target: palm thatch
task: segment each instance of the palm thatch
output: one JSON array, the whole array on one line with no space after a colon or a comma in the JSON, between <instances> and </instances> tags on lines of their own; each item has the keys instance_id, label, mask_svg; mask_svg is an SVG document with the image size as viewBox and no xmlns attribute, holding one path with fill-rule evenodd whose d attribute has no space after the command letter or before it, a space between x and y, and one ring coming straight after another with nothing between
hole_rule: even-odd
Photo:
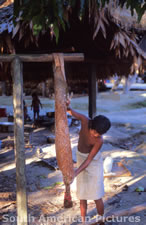
<instances>
[{"instance_id":1,"label":"palm thatch","mask_svg":"<svg viewBox=\"0 0 146 225\"><path fill-rule=\"evenodd\" d=\"M139 44L140 48L146 53L146 34L145 34Z\"/></svg>"},{"instance_id":2,"label":"palm thatch","mask_svg":"<svg viewBox=\"0 0 146 225\"><path fill-rule=\"evenodd\" d=\"M125 9L125 16L121 17L119 13L119 8L114 8L112 4L106 5L103 10L98 10L94 5L90 5L91 13L89 11L90 19L88 15L82 22L75 16L76 12L72 12L70 16L70 28L66 27L65 32L61 29L58 44L52 36L50 28L38 36L34 36L32 22L28 23L18 20L15 26L12 21L13 13L13 0L7 1L0 1L4 3L0 5L0 35L1 39L0 43L1 53L41 53L64 52L83 52L85 55L85 62L78 65L74 63L66 65L68 77L86 79L89 73L89 64L94 62L97 66L97 78L103 78L108 77L116 73L119 75L126 75L131 74L138 70L142 69L142 61L146 59L146 53L137 45L137 35L130 30L134 28L135 32L140 30L145 32L145 26L143 26L143 17L141 25L136 25L135 21L135 17L130 17ZM51 67L48 65L42 67L40 63L37 65L43 75L48 70L50 75L52 72ZM32 77L33 72L29 72L25 64L24 69L27 75L25 77L29 78ZM37 70L35 65L35 74L37 74L39 69ZM40 73L37 77L40 79ZM48 78L48 71L47 76Z\"/></svg>"},{"instance_id":3,"label":"palm thatch","mask_svg":"<svg viewBox=\"0 0 146 225\"><path fill-rule=\"evenodd\" d=\"M146 55L146 33L141 40L139 44L139 46L145 53ZM146 72L146 60L144 61L143 62L143 67Z\"/></svg>"},{"instance_id":4,"label":"palm thatch","mask_svg":"<svg viewBox=\"0 0 146 225\"><path fill-rule=\"evenodd\" d=\"M114 7L110 7L110 12L113 17L114 21L124 27L124 28L131 29L131 28L137 31L138 32L144 32L146 29L146 14L145 12L141 19L139 23L138 20L138 16L136 12L134 10L134 13L132 17L130 9L127 9L125 5L123 8L122 8L116 5L112 6Z\"/></svg>"},{"instance_id":5,"label":"palm thatch","mask_svg":"<svg viewBox=\"0 0 146 225\"><path fill-rule=\"evenodd\" d=\"M0 0L0 22L1 20L0 25L0 33L2 33L7 30L9 34L11 31L12 33L12 31L14 27L13 22L12 18L13 20L13 0L6 1L4 0Z\"/></svg>"}]
</instances>

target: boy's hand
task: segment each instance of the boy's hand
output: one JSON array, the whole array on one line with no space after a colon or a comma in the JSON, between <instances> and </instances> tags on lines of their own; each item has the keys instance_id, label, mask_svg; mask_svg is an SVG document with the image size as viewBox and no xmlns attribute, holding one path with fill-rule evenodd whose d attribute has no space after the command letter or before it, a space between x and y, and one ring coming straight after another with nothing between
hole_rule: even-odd
<instances>
[{"instance_id":1,"label":"boy's hand","mask_svg":"<svg viewBox=\"0 0 146 225\"><path fill-rule=\"evenodd\" d=\"M66 106L69 107L70 103L70 99L68 97L66 100Z\"/></svg>"},{"instance_id":2,"label":"boy's hand","mask_svg":"<svg viewBox=\"0 0 146 225\"><path fill-rule=\"evenodd\" d=\"M73 177L71 181L70 186L74 181L75 177Z\"/></svg>"},{"instance_id":3,"label":"boy's hand","mask_svg":"<svg viewBox=\"0 0 146 225\"><path fill-rule=\"evenodd\" d=\"M75 181L74 180L78 174L78 172L76 168L74 171L74 175L70 184L71 184Z\"/></svg>"},{"instance_id":4,"label":"boy's hand","mask_svg":"<svg viewBox=\"0 0 146 225\"><path fill-rule=\"evenodd\" d=\"M74 179L78 174L78 170L77 168L74 172Z\"/></svg>"},{"instance_id":5,"label":"boy's hand","mask_svg":"<svg viewBox=\"0 0 146 225\"><path fill-rule=\"evenodd\" d=\"M76 171L77 170L74 170L74 174L72 180L70 184L72 184L73 183L76 176L77 176Z\"/></svg>"}]
</instances>

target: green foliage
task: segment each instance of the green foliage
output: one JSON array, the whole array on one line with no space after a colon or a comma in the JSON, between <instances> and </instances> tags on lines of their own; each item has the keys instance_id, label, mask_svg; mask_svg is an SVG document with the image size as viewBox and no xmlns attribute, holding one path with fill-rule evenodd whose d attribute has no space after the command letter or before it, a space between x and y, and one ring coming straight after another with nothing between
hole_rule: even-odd
<instances>
[{"instance_id":1,"label":"green foliage","mask_svg":"<svg viewBox=\"0 0 146 225\"><path fill-rule=\"evenodd\" d=\"M58 41L59 35L59 30L61 26L64 30L65 28L65 26L63 17L64 11L64 7L63 0L37 0L27 0L23 1L23 5L21 5L19 4L19 0L15 0L14 3L14 20L21 15L21 18L22 20L27 22L28 23L32 21L33 27L33 31L34 35L38 35L41 31L50 29L50 26L53 26L53 31L56 38L56 41Z\"/></svg>"},{"instance_id":2,"label":"green foliage","mask_svg":"<svg viewBox=\"0 0 146 225\"><path fill-rule=\"evenodd\" d=\"M74 9L75 9L79 12L77 14L81 21L84 18L85 14L85 9L88 9L91 3L95 3L97 7L104 7L106 3L109 3L109 0L34 0L14 0L14 21L16 24L16 18L20 16L21 14L21 19L27 23L28 23L32 22L33 26L33 34L38 36L40 32L50 30L51 35L54 35L56 39L56 42L58 42L60 29L64 29L65 31L65 24L69 24L68 15L71 14ZM146 5L145 1L141 0L119 0L119 5L123 7L125 3L127 8L130 7L130 9L133 16L133 14L135 9L137 13L139 22L146 9Z\"/></svg>"},{"instance_id":3,"label":"green foliage","mask_svg":"<svg viewBox=\"0 0 146 225\"><path fill-rule=\"evenodd\" d=\"M124 106L124 109L136 109L145 108L146 106L146 101L144 101L146 100L134 103L129 104Z\"/></svg>"},{"instance_id":4,"label":"green foliage","mask_svg":"<svg viewBox=\"0 0 146 225\"><path fill-rule=\"evenodd\" d=\"M46 190L48 190L53 188L58 185L63 185L63 182L57 182L53 183L51 186L47 186L43 188Z\"/></svg>"},{"instance_id":5,"label":"green foliage","mask_svg":"<svg viewBox=\"0 0 146 225\"><path fill-rule=\"evenodd\" d=\"M44 175L40 175L40 178L45 179L48 177Z\"/></svg>"},{"instance_id":6,"label":"green foliage","mask_svg":"<svg viewBox=\"0 0 146 225\"><path fill-rule=\"evenodd\" d=\"M134 108L134 109L138 108L142 108L146 107L146 101L141 101L143 102L132 103L134 104L129 105L129 108Z\"/></svg>"}]
</instances>

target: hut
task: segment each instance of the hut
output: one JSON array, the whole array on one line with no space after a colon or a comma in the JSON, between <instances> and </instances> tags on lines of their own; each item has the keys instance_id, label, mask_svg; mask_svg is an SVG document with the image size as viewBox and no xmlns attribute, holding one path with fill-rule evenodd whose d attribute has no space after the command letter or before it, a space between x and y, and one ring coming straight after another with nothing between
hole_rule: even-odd
<instances>
[{"instance_id":1,"label":"hut","mask_svg":"<svg viewBox=\"0 0 146 225\"><path fill-rule=\"evenodd\" d=\"M65 68L68 85L70 85L70 82L77 79L89 81L89 116L92 117L96 114L96 79L106 78L116 73L120 76L134 73L134 71L141 68L142 62L146 58L145 55L136 42L136 36L132 31L132 27L127 28L114 17L112 11L110 10L113 5L106 5L104 9L98 10L92 4L92 14L89 21L89 12L87 12L87 16L82 20L78 17L78 4L69 16L70 27L66 27L65 31L61 28L58 43L52 35L50 28L38 36L34 36L32 29L32 23L27 23L18 19L15 25L13 23L13 0L6 1L2 0L0 2L0 44L1 54L0 59L3 63L0 68L1 80L11 79L11 72L12 70L13 81L13 85L15 129L16 163L17 177L17 189L18 187L17 199L19 210L18 216L20 220L23 220L23 225L27 216L26 209L26 192L25 188L26 182L24 174L25 175L23 126L22 94L23 90L23 80L28 81L39 82L53 76L52 64L49 62L53 61L57 71L58 64L61 69L60 63L56 57L51 53L63 53L60 58L66 59ZM23 63L23 77L22 75L22 71L21 60ZM12 69L10 70L10 62L12 62ZM76 53L82 53L85 55L79 55ZM73 61L80 61L80 63L72 62ZM69 158L64 157L66 161ZM64 92L62 92L62 96L64 96ZM29 55L31 54L38 54L36 55ZM7 52L8 56L5 55Z\"/></svg>"},{"instance_id":2,"label":"hut","mask_svg":"<svg viewBox=\"0 0 146 225\"><path fill-rule=\"evenodd\" d=\"M144 52L146 55L146 35L145 33L141 40L139 44L139 46ZM143 64L144 73L146 73L146 59L145 61L144 59ZM142 75L145 76L143 78L145 83L146 81L146 74Z\"/></svg>"},{"instance_id":3,"label":"hut","mask_svg":"<svg viewBox=\"0 0 146 225\"><path fill-rule=\"evenodd\" d=\"M97 65L96 74L99 79L113 75L115 72L119 75L127 75L134 72L137 63L138 68L140 67L142 58L145 57L137 44L136 37L143 34L146 28L145 25L146 15L143 16L140 24L136 23L136 16L131 17L129 11L125 9L121 10L116 6L110 3L103 10L94 13L94 17L90 17L90 23L87 15L83 21L79 20L77 7L72 13L69 19L70 24L70 28L66 27L65 32L61 29L58 43L56 43L55 38L51 37L50 28L44 34L42 33L38 36L34 36L32 29L32 23L27 24L20 20L18 20L17 25L14 26L12 18L13 18L13 0L5 1L1 0L0 11L0 34L1 40L0 45L1 49L1 53L34 54L58 52L69 52L67 53L76 52L80 52L85 54L84 66L72 65L67 65L66 74L67 72L67 78L73 80L81 77L81 79L87 79L87 69L91 63L95 63ZM28 71L28 65L24 66L24 80L34 79L33 73L38 73L39 75L35 76L39 81L51 75L51 69L45 68L50 74L46 73L44 65L42 69L38 64L38 68L34 69L32 64L32 71ZM41 71L37 71L39 67Z\"/></svg>"},{"instance_id":4,"label":"hut","mask_svg":"<svg viewBox=\"0 0 146 225\"><path fill-rule=\"evenodd\" d=\"M49 54L53 52L74 53L83 53L85 57L84 61L80 64L76 63L65 63L65 68L68 85L75 92L75 83L83 84L85 91L88 92L88 80L94 76L90 76L93 72L93 65L94 63L95 79L104 79L116 74L120 76L132 74L138 69L142 69L142 61L146 56L138 45L136 39L138 36L143 35L145 28L145 15L143 16L140 24L136 23L136 16L131 17L130 12L124 8L124 12L112 2L104 7L106 8L99 11L94 10L94 6L92 6L93 17L92 15L89 22L89 11L86 16L82 21L78 16L78 3L77 5L69 16L70 27L66 26L65 31L61 28L58 43L57 43L55 39L51 34L50 28L38 36L34 35L32 28L32 23L27 23L18 19L17 24L13 24L13 0L0 0L0 35L1 39L0 44L1 53L15 54ZM26 87L33 83L33 84L52 79L53 75L52 67L51 63L23 63L24 87ZM11 76L8 62L0 66L0 80L6 80L10 87ZM52 92L53 87L50 88Z\"/></svg>"}]
</instances>

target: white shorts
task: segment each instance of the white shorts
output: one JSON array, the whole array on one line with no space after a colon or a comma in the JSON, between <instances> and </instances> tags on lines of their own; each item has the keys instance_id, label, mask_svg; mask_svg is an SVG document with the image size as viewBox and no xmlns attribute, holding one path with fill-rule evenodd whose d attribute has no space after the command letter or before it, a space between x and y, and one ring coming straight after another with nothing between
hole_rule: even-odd
<instances>
[{"instance_id":1,"label":"white shorts","mask_svg":"<svg viewBox=\"0 0 146 225\"><path fill-rule=\"evenodd\" d=\"M100 152L98 152L86 169L83 170L77 177L77 197L81 200L97 200L103 197L104 195L104 183L103 164L103 160ZM88 154L82 153L78 151L77 152L77 166L79 167L85 160L88 156Z\"/></svg>"}]
</instances>

